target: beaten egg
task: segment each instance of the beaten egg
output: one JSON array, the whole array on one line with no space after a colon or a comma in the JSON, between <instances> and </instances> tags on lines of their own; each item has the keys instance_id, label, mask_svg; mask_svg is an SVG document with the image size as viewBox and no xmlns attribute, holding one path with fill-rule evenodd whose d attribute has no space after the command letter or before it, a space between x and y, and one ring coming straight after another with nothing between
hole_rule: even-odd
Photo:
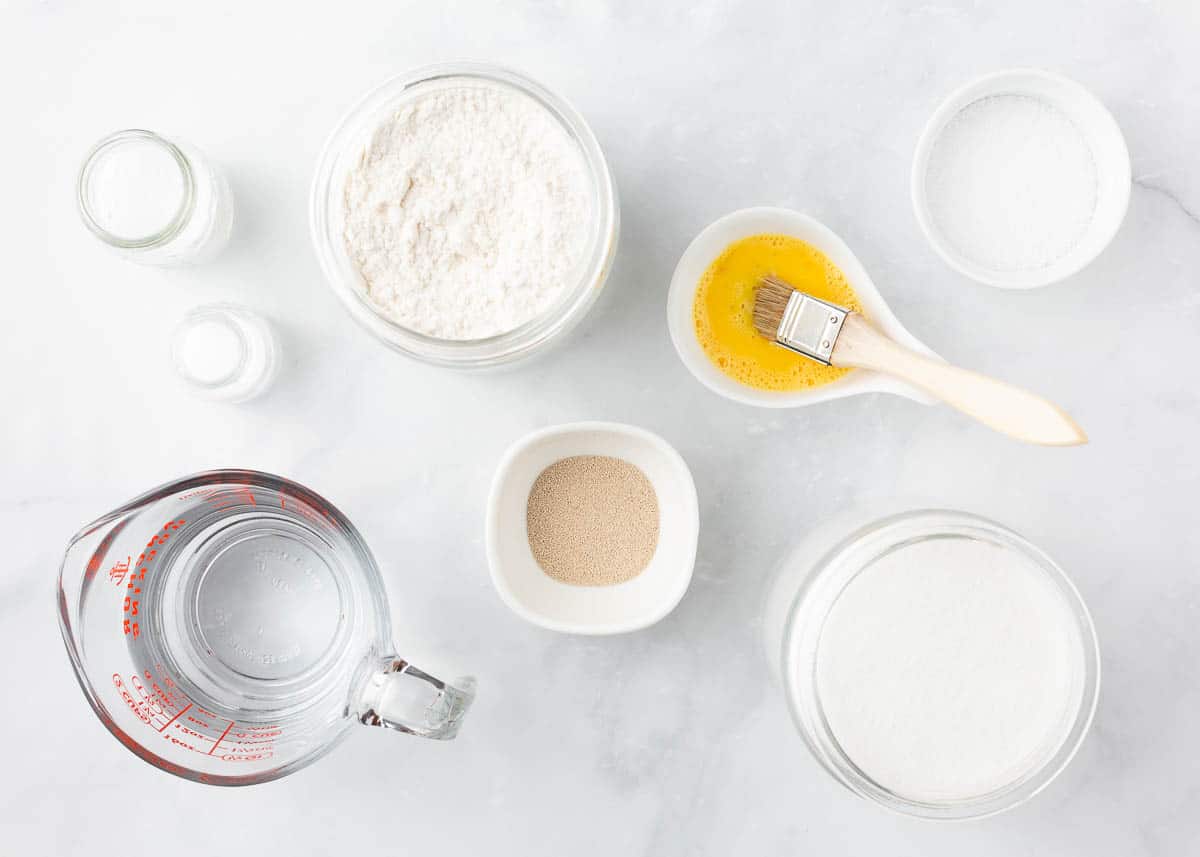
<instances>
[{"instance_id":1,"label":"beaten egg","mask_svg":"<svg viewBox=\"0 0 1200 857\"><path fill-rule=\"evenodd\" d=\"M756 333L752 318L755 295L761 278L770 274L815 297L861 312L860 302L841 271L819 250L796 238L780 234L758 234L733 242L711 263L701 278L694 300L693 315L697 338L708 358L726 375L745 385L762 390L791 391L828 384L853 370L827 366L777 345Z\"/></svg>"}]
</instances>

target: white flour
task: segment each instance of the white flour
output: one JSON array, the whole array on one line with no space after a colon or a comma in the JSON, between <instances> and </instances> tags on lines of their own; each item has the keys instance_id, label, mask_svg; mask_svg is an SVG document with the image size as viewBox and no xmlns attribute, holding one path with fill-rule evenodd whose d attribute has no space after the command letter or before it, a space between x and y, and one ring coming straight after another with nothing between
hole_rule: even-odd
<instances>
[{"instance_id":1,"label":"white flour","mask_svg":"<svg viewBox=\"0 0 1200 857\"><path fill-rule=\"evenodd\" d=\"M947 538L916 543L891 552L859 574L838 599L823 628L817 656L817 687L831 729L848 756L874 781L907 799L936 801L978 797L1006 786L1043 764L1061 745L1081 700L1083 667L1082 641L1068 603L1033 563L1015 551L974 540Z\"/></svg>"},{"instance_id":2,"label":"white flour","mask_svg":"<svg viewBox=\"0 0 1200 857\"><path fill-rule=\"evenodd\" d=\"M593 216L587 170L581 152L549 111L519 92L499 87L463 86L428 93L403 106L377 129L345 184L345 242L349 257L361 273L372 302L389 318L408 328L438 338L456 340L480 339L509 331L545 312L572 282L586 250Z\"/></svg>"},{"instance_id":3,"label":"white flour","mask_svg":"<svg viewBox=\"0 0 1200 857\"><path fill-rule=\"evenodd\" d=\"M1097 175L1093 156L1082 134L1064 113L1039 99L1018 95L1001 95L981 99L965 107L946 125L931 150L925 181L929 212L938 230L964 257L987 269L1000 272L1031 270L1046 267L1069 253L1083 237L1093 217L1097 194Z\"/></svg>"}]
</instances>

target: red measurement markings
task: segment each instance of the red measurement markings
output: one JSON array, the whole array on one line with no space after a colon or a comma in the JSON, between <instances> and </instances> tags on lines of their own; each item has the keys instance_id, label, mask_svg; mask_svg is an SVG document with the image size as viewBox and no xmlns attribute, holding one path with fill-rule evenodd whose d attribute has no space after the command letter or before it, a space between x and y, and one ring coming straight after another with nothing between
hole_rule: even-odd
<instances>
[{"instance_id":1,"label":"red measurement markings","mask_svg":"<svg viewBox=\"0 0 1200 857\"><path fill-rule=\"evenodd\" d=\"M159 701L152 697L142 682L139 676L135 675L131 675L129 681L140 699L140 704L146 712L151 720L158 718L166 718L167 712L159 702Z\"/></svg>"},{"instance_id":2,"label":"red measurement markings","mask_svg":"<svg viewBox=\"0 0 1200 857\"><path fill-rule=\"evenodd\" d=\"M245 504L256 506L257 504L254 494L249 486L238 486L229 488L214 489L202 495L204 502L214 509L219 510Z\"/></svg>"},{"instance_id":3,"label":"red measurement markings","mask_svg":"<svg viewBox=\"0 0 1200 857\"><path fill-rule=\"evenodd\" d=\"M214 487L206 486L178 495L175 499L180 501L188 499L192 499L197 497L202 498L206 498L221 490Z\"/></svg>"},{"instance_id":4,"label":"red measurement markings","mask_svg":"<svg viewBox=\"0 0 1200 857\"><path fill-rule=\"evenodd\" d=\"M159 732L162 732L179 718L184 713L191 708L190 702L189 705L176 714L168 722L158 729Z\"/></svg>"},{"instance_id":5,"label":"red measurement markings","mask_svg":"<svg viewBox=\"0 0 1200 857\"><path fill-rule=\"evenodd\" d=\"M176 746L199 753L204 753L203 748L197 746L172 734L164 733L162 737L168 742Z\"/></svg>"},{"instance_id":6,"label":"red measurement markings","mask_svg":"<svg viewBox=\"0 0 1200 857\"><path fill-rule=\"evenodd\" d=\"M146 547L134 562L135 570L129 577L126 587L128 591L123 603L123 612L122 625L123 633L137 639L140 635L140 621L139 614L142 585L153 561L157 555L157 547L166 543L169 539L186 521L182 519L168 521L148 542Z\"/></svg>"},{"instance_id":7,"label":"red measurement markings","mask_svg":"<svg viewBox=\"0 0 1200 857\"><path fill-rule=\"evenodd\" d=\"M125 578L130 569L131 561L131 557L127 556L124 560L115 562L108 572L108 579L118 586L125 582Z\"/></svg>"},{"instance_id":8,"label":"red measurement markings","mask_svg":"<svg viewBox=\"0 0 1200 857\"><path fill-rule=\"evenodd\" d=\"M275 742L283 733L276 724L247 724L237 728L237 723L207 710L187 699L172 679L162 671L161 665L156 665L158 673L147 668L141 675L133 674L126 679L115 672L112 677L113 685L132 713L145 724L151 727L173 746L231 763L249 763L273 759ZM213 736L218 729L222 730L214 742ZM136 746L132 740L123 739L131 746ZM167 763L181 771L186 769Z\"/></svg>"},{"instance_id":9,"label":"red measurement markings","mask_svg":"<svg viewBox=\"0 0 1200 857\"><path fill-rule=\"evenodd\" d=\"M146 724L150 724L150 717L148 713L142 709L130 693L126 687L123 680L119 674L114 673L112 677L112 681L119 695L133 713L136 716Z\"/></svg>"},{"instance_id":10,"label":"red measurement markings","mask_svg":"<svg viewBox=\"0 0 1200 857\"><path fill-rule=\"evenodd\" d=\"M206 742L212 742L211 735L206 731L204 732L193 729L186 725L184 721L176 724L175 731L182 733L193 738L199 739Z\"/></svg>"},{"instance_id":11,"label":"red measurement markings","mask_svg":"<svg viewBox=\"0 0 1200 857\"><path fill-rule=\"evenodd\" d=\"M239 731L232 733L233 740L238 744L255 744L270 743L282 734L282 730L275 728L257 731L249 730Z\"/></svg>"},{"instance_id":12,"label":"red measurement markings","mask_svg":"<svg viewBox=\"0 0 1200 857\"><path fill-rule=\"evenodd\" d=\"M124 527L124 522L113 527L101 540L89 558L85 571L86 576L90 578L94 576L102 567L103 559L116 537Z\"/></svg>"},{"instance_id":13,"label":"red measurement markings","mask_svg":"<svg viewBox=\"0 0 1200 857\"><path fill-rule=\"evenodd\" d=\"M161 675L161 684L150 670L144 670L145 679L151 683L151 690L169 711L179 708L180 704L186 702L190 708L191 702L183 694L168 675ZM162 665L155 665L161 673Z\"/></svg>"},{"instance_id":14,"label":"red measurement markings","mask_svg":"<svg viewBox=\"0 0 1200 857\"><path fill-rule=\"evenodd\" d=\"M236 721L229 721L215 742L211 736L216 727L209 721L217 719L215 715L189 702L189 705L156 730L171 744L211 757L236 725ZM255 759L269 758L271 746L265 746L266 756L261 752L255 752ZM222 760L242 761L242 758L232 758L228 755L221 755ZM237 753L241 742L235 742L235 747L229 752ZM172 726L171 734L164 734Z\"/></svg>"},{"instance_id":15,"label":"red measurement markings","mask_svg":"<svg viewBox=\"0 0 1200 857\"><path fill-rule=\"evenodd\" d=\"M215 730L210 721L218 719L217 716L197 706L193 710L186 719L187 723L192 725L184 728L191 728L199 731L199 735L205 732L211 732Z\"/></svg>"},{"instance_id":16,"label":"red measurement markings","mask_svg":"<svg viewBox=\"0 0 1200 857\"><path fill-rule=\"evenodd\" d=\"M337 524L335 520L329 512L322 508L313 506L299 499L285 491L280 490L280 509L289 509L304 518L313 522L322 524L327 523Z\"/></svg>"},{"instance_id":17,"label":"red measurement markings","mask_svg":"<svg viewBox=\"0 0 1200 857\"><path fill-rule=\"evenodd\" d=\"M245 738L240 738L236 744L239 747L264 747L268 748L275 747L275 738L263 738L262 741L249 741Z\"/></svg>"},{"instance_id":18,"label":"red measurement markings","mask_svg":"<svg viewBox=\"0 0 1200 857\"><path fill-rule=\"evenodd\" d=\"M212 755L217 748L235 724L235 722L230 720L229 724L221 735L213 745L208 752L208 755Z\"/></svg>"},{"instance_id":19,"label":"red measurement markings","mask_svg":"<svg viewBox=\"0 0 1200 857\"><path fill-rule=\"evenodd\" d=\"M174 700L161 694L161 689L150 692L159 687L157 682L152 682L152 687L148 689L137 674L130 675L127 684L120 674L114 673L112 679L115 689L131 711L139 720L161 732L177 719L183 711L175 713L179 706ZM153 675L146 670L147 680ZM182 710L186 711L190 704Z\"/></svg>"}]
</instances>

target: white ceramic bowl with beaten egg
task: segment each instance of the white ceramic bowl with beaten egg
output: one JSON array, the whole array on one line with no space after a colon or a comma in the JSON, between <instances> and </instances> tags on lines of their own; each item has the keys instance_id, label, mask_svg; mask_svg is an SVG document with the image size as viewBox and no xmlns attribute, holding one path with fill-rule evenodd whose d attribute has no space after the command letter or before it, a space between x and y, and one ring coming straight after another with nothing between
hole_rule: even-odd
<instances>
[{"instance_id":1,"label":"white ceramic bowl with beaten egg","mask_svg":"<svg viewBox=\"0 0 1200 857\"><path fill-rule=\"evenodd\" d=\"M733 211L709 225L688 245L674 271L668 295L668 325L671 338L683 364L702 384L726 398L746 404L768 408L792 408L864 393L884 392L899 395L927 405L935 401L919 389L898 379L858 368L825 385L790 391L763 390L744 385L720 371L705 353L697 337L693 311L694 299L705 271L731 243L758 234L783 234L799 239L820 251L840 270L859 299L867 318L892 339L922 354L938 356L908 332L890 310L861 263L841 238L811 216L785 208L759 207Z\"/></svg>"},{"instance_id":2,"label":"white ceramic bowl with beaten egg","mask_svg":"<svg viewBox=\"0 0 1200 857\"><path fill-rule=\"evenodd\" d=\"M952 268L981 283L1005 289L1028 289L1048 285L1074 275L1093 261L1114 238L1126 214L1131 190L1131 168L1128 150L1119 125L1100 100L1084 86L1068 78L1036 68L1017 68L986 74L957 89L940 104L926 124L915 149L911 174L911 198L917 222L938 255ZM1016 95L1031 97L1058 109L1079 131L1092 154L1096 175L1096 198L1091 220L1075 247L1046 267L1014 270L994 270L979 264L959 251L939 230L930 209L927 191L927 174L932 151L945 128L964 108L986 97Z\"/></svg>"},{"instance_id":3,"label":"white ceramic bowl with beaten egg","mask_svg":"<svg viewBox=\"0 0 1200 857\"><path fill-rule=\"evenodd\" d=\"M699 527L697 494L690 470L681 455L659 435L630 425L604 422L582 422L549 427L526 435L506 451L495 473L486 513L486 547L492 582L504 603L520 617L533 624L558 632L593 635L625 633L650 626L669 614L681 600L691 581L696 553ZM526 513L530 491L541 472L558 461L573 456L608 456L622 459L641 469L653 487L659 508L658 544L648 566L634 578L612 586L573 586L553 579L539 567L528 541Z\"/></svg>"}]
</instances>

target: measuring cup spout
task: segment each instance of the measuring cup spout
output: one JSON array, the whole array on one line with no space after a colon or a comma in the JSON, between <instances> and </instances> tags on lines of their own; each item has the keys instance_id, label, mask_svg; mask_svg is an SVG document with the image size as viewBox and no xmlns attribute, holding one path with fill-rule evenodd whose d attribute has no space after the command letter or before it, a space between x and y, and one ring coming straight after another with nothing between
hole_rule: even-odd
<instances>
[{"instance_id":1,"label":"measuring cup spout","mask_svg":"<svg viewBox=\"0 0 1200 857\"><path fill-rule=\"evenodd\" d=\"M384 659L377 669L368 676L360 693L354 714L362 724L382 727L428 738L447 740L456 737L462 718L474 697L475 680L471 678L459 678L454 687L423 671L404 660L395 656Z\"/></svg>"}]
</instances>

